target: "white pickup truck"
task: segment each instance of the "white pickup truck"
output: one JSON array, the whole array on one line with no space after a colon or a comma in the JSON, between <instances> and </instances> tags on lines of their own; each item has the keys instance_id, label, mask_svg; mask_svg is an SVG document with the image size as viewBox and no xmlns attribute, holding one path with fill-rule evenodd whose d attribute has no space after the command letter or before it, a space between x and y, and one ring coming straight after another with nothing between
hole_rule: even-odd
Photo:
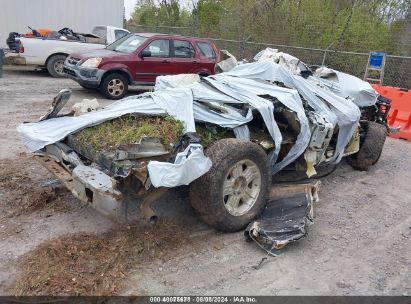
<instances>
[{"instance_id":1,"label":"white pickup truck","mask_svg":"<svg viewBox=\"0 0 411 304\"><path fill-rule=\"evenodd\" d=\"M94 34L78 34L82 37L82 41L74 40L53 39L41 37L21 37L17 38L20 42L19 53L10 58L13 64L24 65L32 65L44 68L54 77L65 77L63 70L64 62L66 58L70 53L79 52L96 49L102 49L117 40L129 34L130 32L124 29L110 26L96 26L92 32Z\"/></svg>"}]
</instances>

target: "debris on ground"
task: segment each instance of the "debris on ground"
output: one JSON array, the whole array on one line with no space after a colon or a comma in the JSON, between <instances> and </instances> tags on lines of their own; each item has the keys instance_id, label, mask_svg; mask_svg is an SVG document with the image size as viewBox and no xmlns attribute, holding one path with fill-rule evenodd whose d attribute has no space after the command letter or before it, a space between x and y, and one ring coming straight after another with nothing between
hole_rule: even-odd
<instances>
[{"instance_id":1,"label":"debris on ground","mask_svg":"<svg viewBox=\"0 0 411 304\"><path fill-rule=\"evenodd\" d=\"M267 260L267 257L263 257L257 265L253 265L252 268L256 270L259 270L262 266Z\"/></svg>"},{"instance_id":2,"label":"debris on ground","mask_svg":"<svg viewBox=\"0 0 411 304\"><path fill-rule=\"evenodd\" d=\"M97 110L100 106L97 100L95 98L90 100L88 99L83 99L83 101L78 103L75 103L72 108L73 113L74 111L74 116L78 116L84 113L86 113Z\"/></svg>"},{"instance_id":3,"label":"debris on ground","mask_svg":"<svg viewBox=\"0 0 411 304\"><path fill-rule=\"evenodd\" d=\"M318 201L318 190L320 186L320 182L316 183L287 185L285 186L273 186L270 192L270 198L260 218L250 223L245 232L246 238L254 240L260 247L273 256L277 256L284 252L285 246L290 243L301 239L307 235L306 224L313 221L313 203ZM263 260L255 267L261 267Z\"/></svg>"},{"instance_id":4,"label":"debris on ground","mask_svg":"<svg viewBox=\"0 0 411 304\"><path fill-rule=\"evenodd\" d=\"M10 291L15 295L35 296L40 295L113 295L120 294L122 289L122 282L130 273L131 269L135 270L156 260L163 262L170 260L182 245L190 243L192 245L193 240L187 240L186 228L170 222L161 221L154 225L125 227L98 234L84 233L62 236L45 242L21 258L23 275L15 282Z\"/></svg>"},{"instance_id":5,"label":"debris on ground","mask_svg":"<svg viewBox=\"0 0 411 304\"><path fill-rule=\"evenodd\" d=\"M29 214L36 211L45 210L64 211L71 208L64 202L72 196L66 191L56 192L53 185L47 185L47 182L51 176L43 167L38 164L30 157L25 156L20 158L16 161L4 160L0 161L0 170L2 174L0 177L0 193L2 194L0 204L2 211L0 218L16 216L24 214ZM65 188L59 187L60 191Z\"/></svg>"},{"instance_id":6,"label":"debris on ground","mask_svg":"<svg viewBox=\"0 0 411 304\"><path fill-rule=\"evenodd\" d=\"M62 89L54 98L51 106L49 109L46 114L41 117L40 117L39 121L47 120L48 119L57 117L58 113L61 111L68 101L71 95L71 90L67 89Z\"/></svg>"}]
</instances>

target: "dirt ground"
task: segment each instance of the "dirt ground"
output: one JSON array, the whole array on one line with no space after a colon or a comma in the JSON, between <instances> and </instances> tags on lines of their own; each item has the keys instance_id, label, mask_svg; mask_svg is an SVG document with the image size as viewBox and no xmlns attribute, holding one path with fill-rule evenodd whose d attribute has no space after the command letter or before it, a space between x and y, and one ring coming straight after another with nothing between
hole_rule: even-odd
<instances>
[{"instance_id":1,"label":"dirt ground","mask_svg":"<svg viewBox=\"0 0 411 304\"><path fill-rule=\"evenodd\" d=\"M289 246L287 252L278 257L271 257L257 270L252 267L267 255L253 243L246 242L242 232L231 234L220 233L201 223L184 195L174 191L155 205L162 223L154 227L141 223L131 227L122 227L111 222L65 192L52 190L53 176L31 159L19 139L16 130L18 123L34 120L46 112L55 94L64 87L72 88L73 94L67 108L84 98L97 98L102 105L111 103L96 92L84 89L72 81L65 79L52 79L44 72L9 70L0 81L0 294L58 294L189 295L411 295L410 253L411 249L411 196L410 191L411 169L411 142L388 138L380 161L368 172L357 172L343 162L334 173L323 179L319 202L315 206L314 224L309 226L308 237Z\"/></svg>"}]
</instances>

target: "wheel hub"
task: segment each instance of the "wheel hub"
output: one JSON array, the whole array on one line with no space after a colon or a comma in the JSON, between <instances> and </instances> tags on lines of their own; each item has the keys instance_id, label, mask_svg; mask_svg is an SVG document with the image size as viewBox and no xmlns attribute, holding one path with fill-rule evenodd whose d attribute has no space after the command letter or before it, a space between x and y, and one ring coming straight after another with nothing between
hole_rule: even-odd
<instances>
[{"instance_id":1,"label":"wheel hub","mask_svg":"<svg viewBox=\"0 0 411 304\"><path fill-rule=\"evenodd\" d=\"M114 79L110 81L108 85L108 89L109 93L113 96L118 96L122 94L124 90L124 86L123 82L119 79Z\"/></svg>"},{"instance_id":2,"label":"wheel hub","mask_svg":"<svg viewBox=\"0 0 411 304\"><path fill-rule=\"evenodd\" d=\"M244 194L245 192L245 187L247 186L247 182L244 176L239 176L241 177L236 178L234 182L233 187L234 193L238 195L240 194Z\"/></svg>"},{"instance_id":3,"label":"wheel hub","mask_svg":"<svg viewBox=\"0 0 411 304\"><path fill-rule=\"evenodd\" d=\"M226 209L231 215L240 216L245 214L253 207L257 200L261 187L261 174L257 165L252 160L242 160L234 164L234 165L229 169L223 184L223 202Z\"/></svg>"},{"instance_id":4,"label":"wheel hub","mask_svg":"<svg viewBox=\"0 0 411 304\"><path fill-rule=\"evenodd\" d=\"M62 61L57 61L54 65L54 67L55 71L59 74L64 74L64 62Z\"/></svg>"}]
</instances>

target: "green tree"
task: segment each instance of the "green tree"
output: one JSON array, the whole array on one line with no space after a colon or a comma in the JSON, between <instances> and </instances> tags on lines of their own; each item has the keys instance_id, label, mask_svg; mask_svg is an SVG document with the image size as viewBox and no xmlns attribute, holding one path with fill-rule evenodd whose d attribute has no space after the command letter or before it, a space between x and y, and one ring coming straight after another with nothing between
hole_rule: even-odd
<instances>
[{"instance_id":1,"label":"green tree","mask_svg":"<svg viewBox=\"0 0 411 304\"><path fill-rule=\"evenodd\" d=\"M142 25L151 26L184 26L188 24L190 14L187 10L183 8L178 0L163 0L159 1L149 0L138 0L135 7L134 11L132 15L132 19L133 23Z\"/></svg>"},{"instance_id":2,"label":"green tree","mask_svg":"<svg viewBox=\"0 0 411 304\"><path fill-rule=\"evenodd\" d=\"M194 29L197 35L206 36L213 36L215 37L221 34L220 26L220 22L223 17L224 7L222 1L216 0L199 0L197 3L193 2L193 7L190 18L190 24Z\"/></svg>"}]
</instances>

